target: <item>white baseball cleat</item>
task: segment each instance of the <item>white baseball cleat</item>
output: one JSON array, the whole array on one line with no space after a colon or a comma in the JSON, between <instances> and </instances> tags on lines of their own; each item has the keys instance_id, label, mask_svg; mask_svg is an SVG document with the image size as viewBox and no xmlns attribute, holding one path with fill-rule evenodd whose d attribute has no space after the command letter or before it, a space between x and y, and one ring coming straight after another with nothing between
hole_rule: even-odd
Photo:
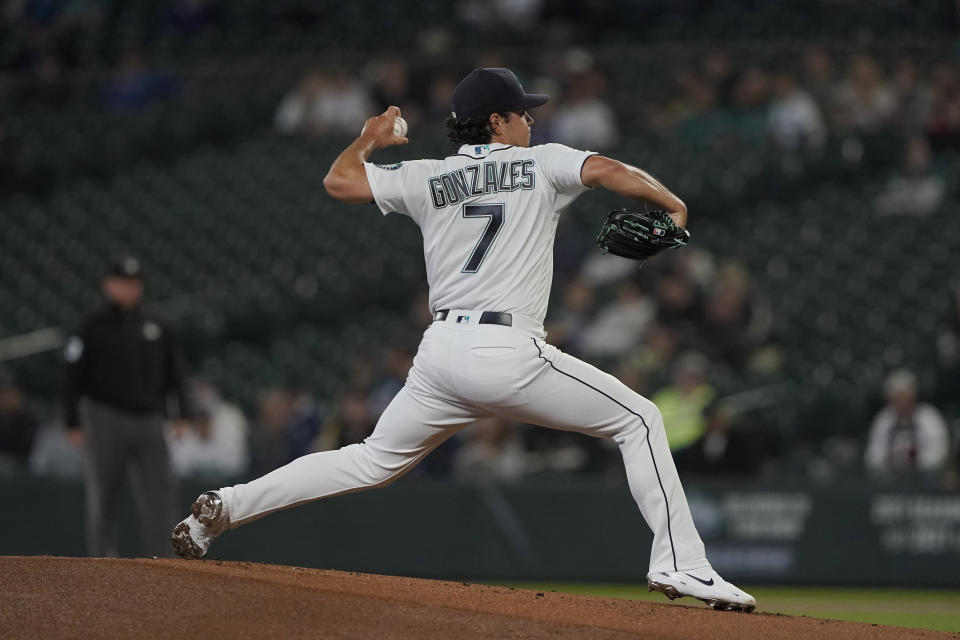
<instances>
[{"instance_id":1,"label":"white baseball cleat","mask_svg":"<svg viewBox=\"0 0 960 640\"><path fill-rule=\"evenodd\" d=\"M200 559L205 556L213 539L228 528L229 520L226 508L221 496L216 492L210 491L200 495L191 507L191 515L179 523L174 529L170 540L175 553L179 556L189 559Z\"/></svg>"},{"instance_id":2,"label":"white baseball cleat","mask_svg":"<svg viewBox=\"0 0 960 640\"><path fill-rule=\"evenodd\" d=\"M686 571L656 572L647 575L648 585L651 591L660 591L672 600L679 597L690 596L705 602L711 609L751 612L757 607L755 598L722 578L710 565L698 569Z\"/></svg>"}]
</instances>

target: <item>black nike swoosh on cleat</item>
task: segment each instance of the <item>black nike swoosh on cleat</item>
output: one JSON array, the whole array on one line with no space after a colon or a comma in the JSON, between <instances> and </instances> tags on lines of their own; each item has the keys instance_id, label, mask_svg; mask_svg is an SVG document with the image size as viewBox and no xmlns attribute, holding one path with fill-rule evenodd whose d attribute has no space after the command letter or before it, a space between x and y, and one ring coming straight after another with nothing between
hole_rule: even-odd
<instances>
[{"instance_id":1,"label":"black nike swoosh on cleat","mask_svg":"<svg viewBox=\"0 0 960 640\"><path fill-rule=\"evenodd\" d=\"M712 578L708 581L699 578L688 573L684 573L688 576L699 582L704 585L708 586L712 586L714 585L714 581Z\"/></svg>"}]
</instances>

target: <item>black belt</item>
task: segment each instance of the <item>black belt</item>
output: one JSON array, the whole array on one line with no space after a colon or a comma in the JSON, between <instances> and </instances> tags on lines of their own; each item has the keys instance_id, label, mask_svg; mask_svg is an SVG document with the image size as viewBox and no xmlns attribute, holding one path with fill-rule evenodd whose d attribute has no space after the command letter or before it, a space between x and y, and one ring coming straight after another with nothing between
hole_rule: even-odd
<instances>
[{"instance_id":1,"label":"black belt","mask_svg":"<svg viewBox=\"0 0 960 640\"><path fill-rule=\"evenodd\" d=\"M504 312L482 311L478 324L491 324L507 326L512 326L512 314ZM438 310L434 316L434 321L442 321L447 320L450 310ZM461 315L454 319L459 323L470 321L470 317Z\"/></svg>"}]
</instances>

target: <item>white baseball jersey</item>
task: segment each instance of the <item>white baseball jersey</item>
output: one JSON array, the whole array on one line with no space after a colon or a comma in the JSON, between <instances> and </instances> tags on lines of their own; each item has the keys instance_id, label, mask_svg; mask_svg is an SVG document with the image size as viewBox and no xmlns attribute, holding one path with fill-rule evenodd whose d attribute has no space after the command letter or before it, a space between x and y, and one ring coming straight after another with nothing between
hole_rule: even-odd
<instances>
[{"instance_id":1,"label":"white baseball jersey","mask_svg":"<svg viewBox=\"0 0 960 640\"><path fill-rule=\"evenodd\" d=\"M437 318L426 330L405 384L382 414L372 435L361 443L302 457L254 481L219 489L232 528L279 510L327 497L382 486L403 475L439 445L472 422L490 416L612 439L622 451L631 492L654 534L650 563L650 573L677 572L709 567L670 454L661 414L653 404L611 376L545 343L542 325L552 281L552 248L559 213L585 190L579 173L589 153L554 144L528 148L493 144L463 146L458 153L441 160L421 160L390 165L364 165L377 206L385 213L398 212L413 217L423 232L431 311L451 310L446 318ZM482 310L514 314L509 323L480 323ZM715 588L727 588L718 576Z\"/></svg>"},{"instance_id":2,"label":"white baseball jersey","mask_svg":"<svg viewBox=\"0 0 960 640\"><path fill-rule=\"evenodd\" d=\"M457 153L440 160L417 160L388 165L365 163L366 174L376 203L384 215L395 212L410 216L422 230L431 311L454 308L478 309L523 315L542 324L547 308L553 273L553 244L560 212L586 189L581 180L581 167L592 152L580 151L555 143L527 148L494 143L462 146Z\"/></svg>"}]
</instances>

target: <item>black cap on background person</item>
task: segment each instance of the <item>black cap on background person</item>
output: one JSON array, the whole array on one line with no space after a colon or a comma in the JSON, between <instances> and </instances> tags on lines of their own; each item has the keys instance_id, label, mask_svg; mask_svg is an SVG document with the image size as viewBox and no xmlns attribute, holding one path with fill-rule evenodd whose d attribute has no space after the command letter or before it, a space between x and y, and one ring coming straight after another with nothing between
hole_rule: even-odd
<instances>
[{"instance_id":1,"label":"black cap on background person","mask_svg":"<svg viewBox=\"0 0 960 640\"><path fill-rule=\"evenodd\" d=\"M527 94L515 74L507 68L477 68L465 77L454 90L451 100L451 110L454 118L465 120L476 118L484 118L492 113L513 112L521 112L545 104L550 98L545 94Z\"/></svg>"},{"instance_id":2,"label":"black cap on background person","mask_svg":"<svg viewBox=\"0 0 960 640\"><path fill-rule=\"evenodd\" d=\"M112 264L107 274L108 277L114 277L143 280L142 267L139 259L133 256L124 256Z\"/></svg>"},{"instance_id":3,"label":"black cap on background person","mask_svg":"<svg viewBox=\"0 0 960 640\"><path fill-rule=\"evenodd\" d=\"M102 282L102 292L109 302L126 311L134 309L139 305L143 297L144 286L141 263L135 256L124 256L111 265Z\"/></svg>"}]
</instances>

